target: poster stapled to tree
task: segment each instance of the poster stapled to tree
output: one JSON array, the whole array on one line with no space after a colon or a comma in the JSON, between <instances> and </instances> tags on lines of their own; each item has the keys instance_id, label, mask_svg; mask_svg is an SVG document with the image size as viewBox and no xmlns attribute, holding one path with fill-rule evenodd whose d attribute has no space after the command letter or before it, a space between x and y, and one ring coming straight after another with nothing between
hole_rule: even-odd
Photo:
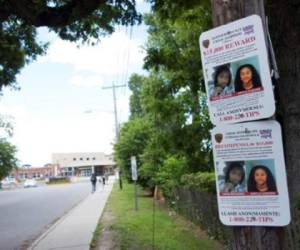
<instances>
[{"instance_id":1,"label":"poster stapled to tree","mask_svg":"<svg viewBox=\"0 0 300 250\"><path fill-rule=\"evenodd\" d=\"M233 123L261 119L271 117L275 111L275 106L267 53L263 28L261 18L256 15L247 17L202 33L200 37L200 46L202 62L211 120L215 125L220 124Z\"/></svg>"},{"instance_id":2,"label":"poster stapled to tree","mask_svg":"<svg viewBox=\"0 0 300 250\"><path fill-rule=\"evenodd\" d=\"M278 122L274 121L260 121L227 125L216 127L211 131L215 168L219 215L221 222L226 225L278 226L283 226L289 224L290 218L290 213L285 166L281 134L281 128Z\"/></svg>"}]
</instances>

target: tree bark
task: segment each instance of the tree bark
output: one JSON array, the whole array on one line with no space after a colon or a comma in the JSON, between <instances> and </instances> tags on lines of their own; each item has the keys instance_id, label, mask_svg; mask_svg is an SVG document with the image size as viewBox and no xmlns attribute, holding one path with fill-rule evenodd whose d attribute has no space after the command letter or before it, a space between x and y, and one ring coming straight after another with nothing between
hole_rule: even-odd
<instances>
[{"instance_id":1,"label":"tree bark","mask_svg":"<svg viewBox=\"0 0 300 250\"><path fill-rule=\"evenodd\" d=\"M283 131L283 136L289 193L291 209L291 222L288 228L288 243L289 249L295 250L300 249L300 182L299 178L300 160L300 74L300 4L299 0L288 0L284 1L276 0L272 0L267 3L267 13L270 18L270 28L272 40L274 41L274 49L277 56L280 78L278 82L275 86L275 90L278 97L278 102L277 115L282 125Z\"/></svg>"},{"instance_id":2,"label":"tree bark","mask_svg":"<svg viewBox=\"0 0 300 250\"><path fill-rule=\"evenodd\" d=\"M246 250L264 249L268 250L291 249L300 249L299 237L300 231L299 224L299 214L300 200L299 196L300 188L300 182L297 177L299 173L300 157L300 128L299 124L300 118L300 31L299 27L300 23L300 5L297 1L293 0L285 1L276 0L271 2L269 12L272 24L271 27L271 32L277 34L275 45L281 78L279 83L275 86L275 90L279 98L277 112L277 116L282 124L283 128L284 146L285 150L288 184L291 202L292 218L291 226L288 227L289 237L289 241L286 240L286 230L282 227L233 227L234 239L233 249ZM213 23L215 27L253 14L261 15L264 25L266 24L263 0L212 0L213 18ZM293 10L291 13L291 5L293 5Z\"/></svg>"}]
</instances>

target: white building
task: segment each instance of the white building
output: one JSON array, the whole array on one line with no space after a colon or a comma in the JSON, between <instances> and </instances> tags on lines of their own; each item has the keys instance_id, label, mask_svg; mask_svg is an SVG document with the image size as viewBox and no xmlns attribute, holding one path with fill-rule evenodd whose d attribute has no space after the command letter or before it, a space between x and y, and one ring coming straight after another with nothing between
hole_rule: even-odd
<instances>
[{"instance_id":1,"label":"white building","mask_svg":"<svg viewBox=\"0 0 300 250\"><path fill-rule=\"evenodd\" d=\"M113 160L112 155L107 155L103 153L99 152L90 152L86 153L52 153L52 164L58 164L60 168L61 175L66 176L89 176L94 172L97 176L107 174L113 174L114 168L116 164Z\"/></svg>"}]
</instances>

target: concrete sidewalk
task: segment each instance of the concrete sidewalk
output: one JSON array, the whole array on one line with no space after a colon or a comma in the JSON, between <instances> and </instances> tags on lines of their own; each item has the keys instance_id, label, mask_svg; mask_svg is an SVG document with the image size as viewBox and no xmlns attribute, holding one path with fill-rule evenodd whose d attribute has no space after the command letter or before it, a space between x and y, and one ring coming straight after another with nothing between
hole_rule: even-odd
<instances>
[{"instance_id":1,"label":"concrete sidewalk","mask_svg":"<svg viewBox=\"0 0 300 250\"><path fill-rule=\"evenodd\" d=\"M99 219L102 214L104 208L108 197L111 192L115 178L114 176L110 176L108 183L103 187L102 183L97 182L97 189L95 193L91 194L83 201L64 216L61 218L34 242L27 250L56 250L60 249L67 250L89 250L91 240Z\"/></svg>"}]
</instances>

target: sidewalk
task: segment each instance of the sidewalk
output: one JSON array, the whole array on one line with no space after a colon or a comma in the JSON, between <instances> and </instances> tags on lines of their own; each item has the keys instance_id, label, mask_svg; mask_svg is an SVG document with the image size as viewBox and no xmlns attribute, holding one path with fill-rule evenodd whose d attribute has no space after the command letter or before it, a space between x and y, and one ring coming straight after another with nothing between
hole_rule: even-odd
<instances>
[{"instance_id":1,"label":"sidewalk","mask_svg":"<svg viewBox=\"0 0 300 250\"><path fill-rule=\"evenodd\" d=\"M57 250L61 249L66 250L89 250L91 240L99 219L102 214L105 205L108 197L112 189L115 177L111 175L108 182L103 189L102 183L97 183L97 191L89 196L64 216L61 218L50 228L34 242L27 250Z\"/></svg>"}]
</instances>

